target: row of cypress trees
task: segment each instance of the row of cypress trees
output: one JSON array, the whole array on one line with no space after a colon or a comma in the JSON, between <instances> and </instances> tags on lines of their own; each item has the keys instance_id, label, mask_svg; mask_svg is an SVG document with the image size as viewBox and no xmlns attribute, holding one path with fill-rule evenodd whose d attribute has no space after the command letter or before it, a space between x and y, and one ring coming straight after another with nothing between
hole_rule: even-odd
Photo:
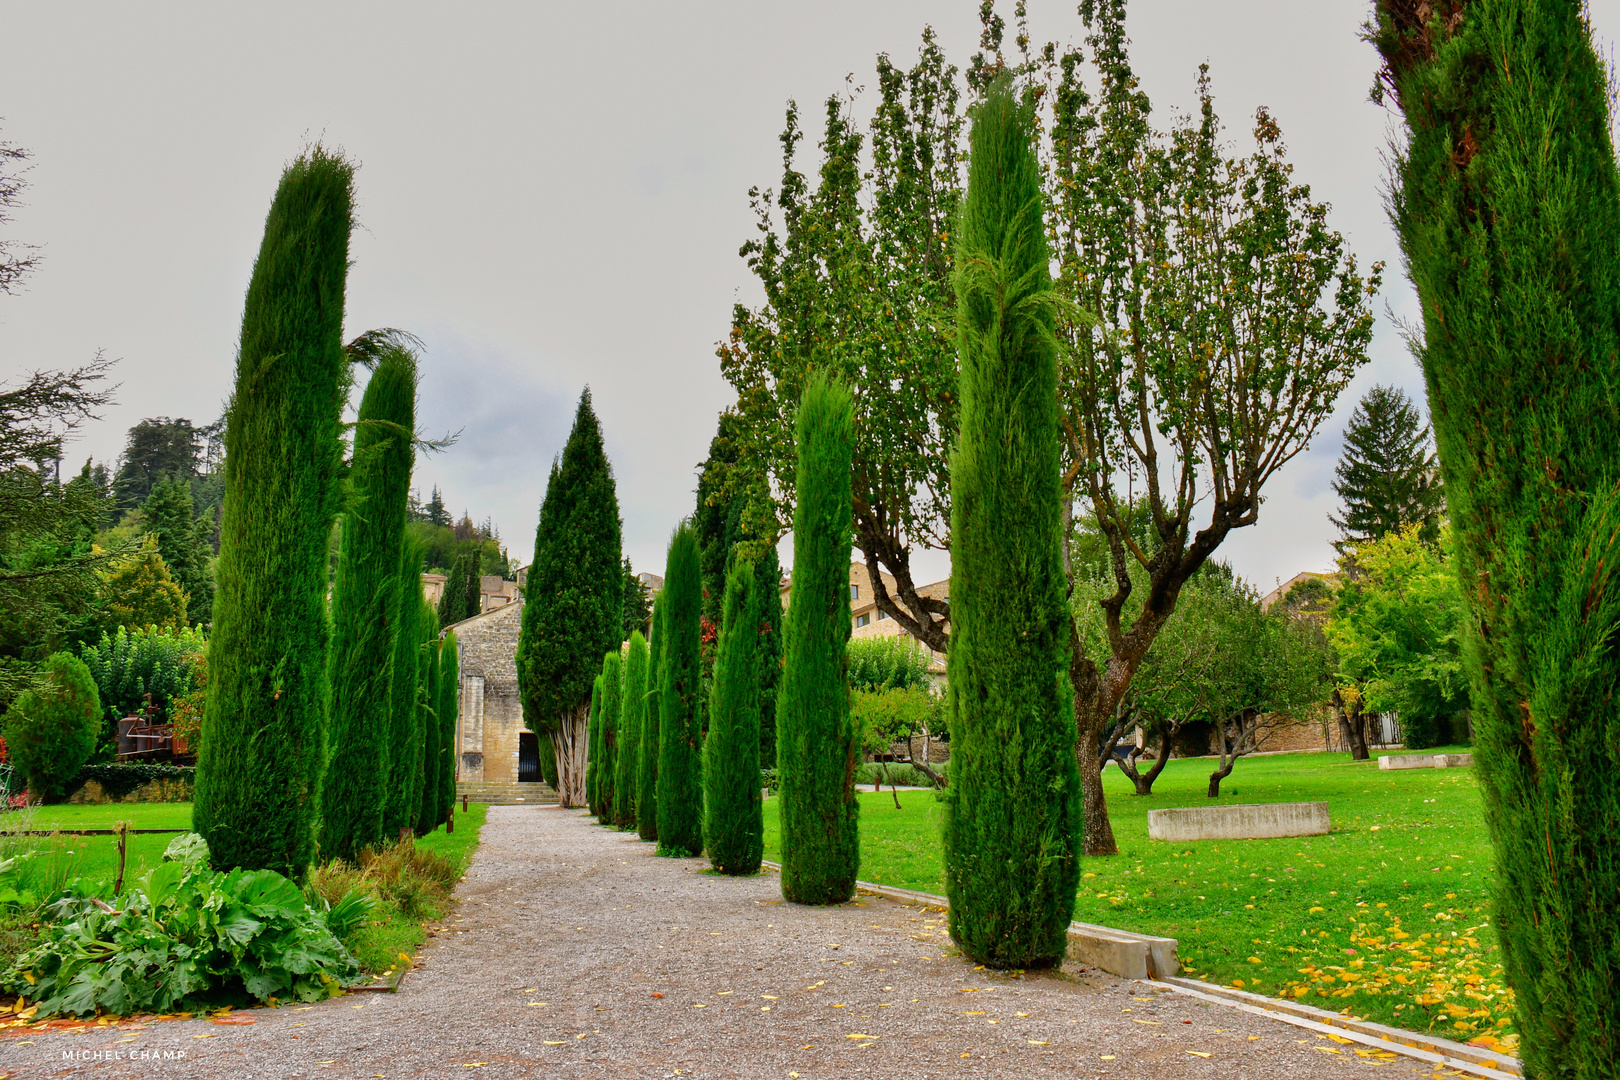
<instances>
[{"instance_id":1,"label":"row of cypress trees","mask_svg":"<svg viewBox=\"0 0 1620 1080\"><path fill-rule=\"evenodd\" d=\"M439 642L437 622L420 589L421 552L405 542L405 517L413 458L417 360L398 334L374 331L345 348L341 336L354 199L353 166L318 145L286 167L271 206L246 297L234 390L226 428L224 516L208 659L210 674L194 800L194 827L207 838L216 863L300 876L317 855L348 858L408 827L422 833L443 820L453 798L452 747L457 689L454 639ZM357 363L373 367L354 425L351 460L344 462L341 416ZM336 520L341 540L329 602L327 539Z\"/></svg>"}]
</instances>

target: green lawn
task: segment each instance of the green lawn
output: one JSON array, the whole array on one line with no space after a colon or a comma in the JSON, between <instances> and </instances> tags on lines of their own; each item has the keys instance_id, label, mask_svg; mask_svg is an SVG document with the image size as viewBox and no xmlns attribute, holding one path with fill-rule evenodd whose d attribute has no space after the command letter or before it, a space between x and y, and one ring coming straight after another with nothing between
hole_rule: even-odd
<instances>
[{"instance_id":1,"label":"green lawn","mask_svg":"<svg viewBox=\"0 0 1620 1080\"><path fill-rule=\"evenodd\" d=\"M1495 937L1486 918L1492 864L1475 780L1470 769L1379 772L1376 761L1354 763L1344 754L1298 754L1244 759L1223 785L1221 802L1328 801L1334 828L1327 836L1172 845L1147 840L1148 810L1206 804L1211 759L1177 759L1168 764L1151 797L1136 798L1127 779L1114 768L1104 774L1120 857L1086 860L1074 915L1081 920L1178 938L1181 963L1192 976L1271 995L1285 995L1408 1028L1439 1031L1464 1040L1511 1031L1512 993L1504 988ZM943 894L939 828L944 807L930 791L903 792L898 812L889 792L861 794L862 879ZM766 857L779 853L775 800L766 809Z\"/></svg>"}]
</instances>

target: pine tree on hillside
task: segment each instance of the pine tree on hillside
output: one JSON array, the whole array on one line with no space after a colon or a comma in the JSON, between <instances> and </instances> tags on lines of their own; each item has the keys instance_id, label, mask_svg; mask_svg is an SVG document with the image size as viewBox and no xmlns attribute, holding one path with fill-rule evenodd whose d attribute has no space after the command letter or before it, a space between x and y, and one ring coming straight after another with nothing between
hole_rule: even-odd
<instances>
[{"instance_id":1,"label":"pine tree on hillside","mask_svg":"<svg viewBox=\"0 0 1620 1080\"><path fill-rule=\"evenodd\" d=\"M439 819L444 821L452 811L455 795L458 749L456 745L457 725L459 714L459 648L455 632L451 630L446 633L441 645L437 718L440 728Z\"/></svg>"},{"instance_id":2,"label":"pine tree on hillside","mask_svg":"<svg viewBox=\"0 0 1620 1080\"><path fill-rule=\"evenodd\" d=\"M640 763L637 787L637 826L639 839L652 843L657 840L657 787L661 734L661 692L663 679L665 642L667 638L664 619L664 593L660 592L654 600L651 622L653 635L649 645L646 704L640 736Z\"/></svg>"},{"instance_id":3,"label":"pine tree on hillside","mask_svg":"<svg viewBox=\"0 0 1620 1080\"><path fill-rule=\"evenodd\" d=\"M299 878L314 857L327 699L327 543L338 502L341 411L346 397L348 368L341 335L353 202L353 167L318 145L286 168L266 220L265 234L247 291L233 396L225 438L225 499L208 660L209 682L194 795L193 827L206 838L216 866L272 869Z\"/></svg>"},{"instance_id":4,"label":"pine tree on hillside","mask_svg":"<svg viewBox=\"0 0 1620 1080\"><path fill-rule=\"evenodd\" d=\"M724 874L746 875L758 872L763 855L763 811L759 757L760 738L757 603L754 565L744 560L734 560L726 581L710 705L710 727L703 746L704 842L712 865Z\"/></svg>"},{"instance_id":5,"label":"pine tree on hillside","mask_svg":"<svg viewBox=\"0 0 1620 1080\"><path fill-rule=\"evenodd\" d=\"M620 699L621 703L615 764L613 823L621 829L634 829L637 825L637 802L641 761L641 740L647 705L648 647L640 629L631 633L626 653Z\"/></svg>"},{"instance_id":6,"label":"pine tree on hillside","mask_svg":"<svg viewBox=\"0 0 1620 1080\"><path fill-rule=\"evenodd\" d=\"M209 569L210 552L207 540L212 524L194 519L190 485L177 479L165 477L156 482L141 509L146 530L157 538L157 547L174 580L187 596L187 620L194 625L205 625L210 619L213 602L213 584Z\"/></svg>"},{"instance_id":7,"label":"pine tree on hillside","mask_svg":"<svg viewBox=\"0 0 1620 1080\"><path fill-rule=\"evenodd\" d=\"M439 701L441 645L436 610L423 599L422 631L423 635L419 663L418 714L423 733L420 751L422 762L422 785L416 811L416 836L427 836L442 822L438 810L442 763L441 730L437 714Z\"/></svg>"},{"instance_id":8,"label":"pine tree on hillside","mask_svg":"<svg viewBox=\"0 0 1620 1080\"><path fill-rule=\"evenodd\" d=\"M1491 918L1515 1001L1523 1075L1611 1080L1620 1057L1620 998L1615 945L1620 938L1620 755L1615 737L1620 660L1614 633L1620 607L1620 458L1615 449L1620 383L1620 183L1613 144L1609 72L1581 3L1480 0L1437 8L1411 0L1379 0L1369 34L1385 59L1380 84L1402 109L1409 133L1392 171L1391 210L1425 322L1419 346L1467 612L1476 769L1495 855Z\"/></svg>"},{"instance_id":9,"label":"pine tree on hillside","mask_svg":"<svg viewBox=\"0 0 1620 1080\"><path fill-rule=\"evenodd\" d=\"M955 233L961 394L960 430L951 463L952 555L949 697L952 762L943 834L951 937L978 963L999 968L1038 968L1061 963L1078 882L1082 814L1074 716L1067 667L1069 617L1061 548L1060 433L1056 402L1056 349L1042 208L1034 110L1003 80L974 108L967 192Z\"/></svg>"},{"instance_id":10,"label":"pine tree on hillside","mask_svg":"<svg viewBox=\"0 0 1620 1080\"><path fill-rule=\"evenodd\" d=\"M425 510L427 521L435 526L448 527L452 524L452 519L445 505L439 488L436 484L432 490L430 500Z\"/></svg>"},{"instance_id":11,"label":"pine tree on hillside","mask_svg":"<svg viewBox=\"0 0 1620 1080\"><path fill-rule=\"evenodd\" d=\"M616 649L604 655L601 679L600 709L597 722L599 731L600 757L594 772L596 779L596 804L595 815L601 824L612 824L615 805L616 754L618 746L618 726L620 707L622 664L621 653Z\"/></svg>"},{"instance_id":12,"label":"pine tree on hillside","mask_svg":"<svg viewBox=\"0 0 1620 1080\"><path fill-rule=\"evenodd\" d=\"M342 517L338 568L331 601L333 636L329 656L331 711L328 723L326 780L322 790L321 856L353 861L360 850L382 840L390 750L393 664L400 616L399 569L402 563L405 514L413 460L417 371L415 356L397 342L385 351L374 368L358 410L346 513Z\"/></svg>"},{"instance_id":13,"label":"pine tree on hillside","mask_svg":"<svg viewBox=\"0 0 1620 1080\"><path fill-rule=\"evenodd\" d=\"M424 619L427 608L421 588L422 548L407 532L402 542L401 569L396 581L399 624L395 640L389 698L389 733L388 778L382 828L383 839L397 837L401 830L414 830L418 821L423 779L423 759L420 749L424 735L417 703Z\"/></svg>"},{"instance_id":14,"label":"pine tree on hillside","mask_svg":"<svg viewBox=\"0 0 1620 1080\"><path fill-rule=\"evenodd\" d=\"M806 904L842 903L853 896L859 863L858 810L853 781L859 741L851 721L844 652L851 632L848 581L852 533L851 478L853 415L850 393L819 373L806 383L796 420L798 458L792 586L786 620L784 669L777 698L777 746L782 854L781 886L785 899Z\"/></svg>"},{"instance_id":15,"label":"pine tree on hillside","mask_svg":"<svg viewBox=\"0 0 1620 1080\"><path fill-rule=\"evenodd\" d=\"M1375 385L1355 407L1346 430L1344 452L1335 470L1333 489L1345 505L1343 517L1329 516L1342 533L1339 548L1379 539L1412 523L1422 524L1421 536L1430 544L1437 542L1444 501L1435 457L1429 447L1429 429L1406 394L1396 387Z\"/></svg>"},{"instance_id":16,"label":"pine tree on hillside","mask_svg":"<svg viewBox=\"0 0 1620 1080\"><path fill-rule=\"evenodd\" d=\"M701 582L697 536L690 522L682 522L671 538L666 569L661 630L667 639L661 649L659 750L657 780L657 814L658 854L676 857L697 856L702 850L701 723L699 704L701 676L700 640Z\"/></svg>"},{"instance_id":17,"label":"pine tree on hillside","mask_svg":"<svg viewBox=\"0 0 1620 1080\"><path fill-rule=\"evenodd\" d=\"M481 580L483 551L481 543L462 543L448 572L438 611L441 626L446 627L480 614L482 603Z\"/></svg>"},{"instance_id":18,"label":"pine tree on hillside","mask_svg":"<svg viewBox=\"0 0 1620 1080\"><path fill-rule=\"evenodd\" d=\"M600 427L587 390L582 393L570 437L549 482L540 513L516 659L525 722L531 730L550 734L558 763L560 802L564 807L576 805L584 795L590 691L604 653L622 643L623 605L621 526L612 471L605 454Z\"/></svg>"}]
</instances>

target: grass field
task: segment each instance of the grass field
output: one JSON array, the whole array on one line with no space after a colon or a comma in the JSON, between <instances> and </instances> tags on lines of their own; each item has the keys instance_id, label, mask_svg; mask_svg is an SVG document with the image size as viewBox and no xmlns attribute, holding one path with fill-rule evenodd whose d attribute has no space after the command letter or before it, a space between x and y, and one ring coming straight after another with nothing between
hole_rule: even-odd
<instances>
[{"instance_id":1,"label":"grass field","mask_svg":"<svg viewBox=\"0 0 1620 1080\"><path fill-rule=\"evenodd\" d=\"M1410 1029L1439 1031L1464 1041L1488 1035L1511 1037L1512 995L1503 985L1497 944L1487 916L1491 861L1475 779L1468 769L1380 772L1374 761L1354 763L1344 754L1297 754L1243 759L1222 787L1221 803L1326 800L1334 831L1317 837L1171 845L1147 839L1148 810L1207 804L1208 758L1170 761L1150 797L1135 797L1128 780L1114 768L1104 774L1120 856L1084 860L1076 919L1178 938L1181 963L1191 976L1266 994L1288 996ZM930 791L901 792L901 811L888 792L861 794L861 879L943 894L939 830L944 807ZM775 800L766 809L767 859L779 854Z\"/></svg>"}]
</instances>

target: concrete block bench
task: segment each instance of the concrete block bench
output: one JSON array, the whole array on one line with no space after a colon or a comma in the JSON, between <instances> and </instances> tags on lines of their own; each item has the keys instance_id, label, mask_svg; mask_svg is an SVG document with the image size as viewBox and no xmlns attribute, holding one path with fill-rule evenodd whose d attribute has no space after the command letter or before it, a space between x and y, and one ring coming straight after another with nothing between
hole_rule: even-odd
<instances>
[{"instance_id":1,"label":"concrete block bench","mask_svg":"<svg viewBox=\"0 0 1620 1080\"><path fill-rule=\"evenodd\" d=\"M1379 770L1391 770L1468 767L1472 765L1472 753L1459 754L1413 755L1393 755L1379 756Z\"/></svg>"},{"instance_id":2,"label":"concrete block bench","mask_svg":"<svg viewBox=\"0 0 1620 1080\"><path fill-rule=\"evenodd\" d=\"M1327 802L1303 802L1299 803L1251 804L1153 810L1148 814L1150 839L1180 842L1186 841L1284 837L1325 834L1332 828Z\"/></svg>"}]
</instances>

